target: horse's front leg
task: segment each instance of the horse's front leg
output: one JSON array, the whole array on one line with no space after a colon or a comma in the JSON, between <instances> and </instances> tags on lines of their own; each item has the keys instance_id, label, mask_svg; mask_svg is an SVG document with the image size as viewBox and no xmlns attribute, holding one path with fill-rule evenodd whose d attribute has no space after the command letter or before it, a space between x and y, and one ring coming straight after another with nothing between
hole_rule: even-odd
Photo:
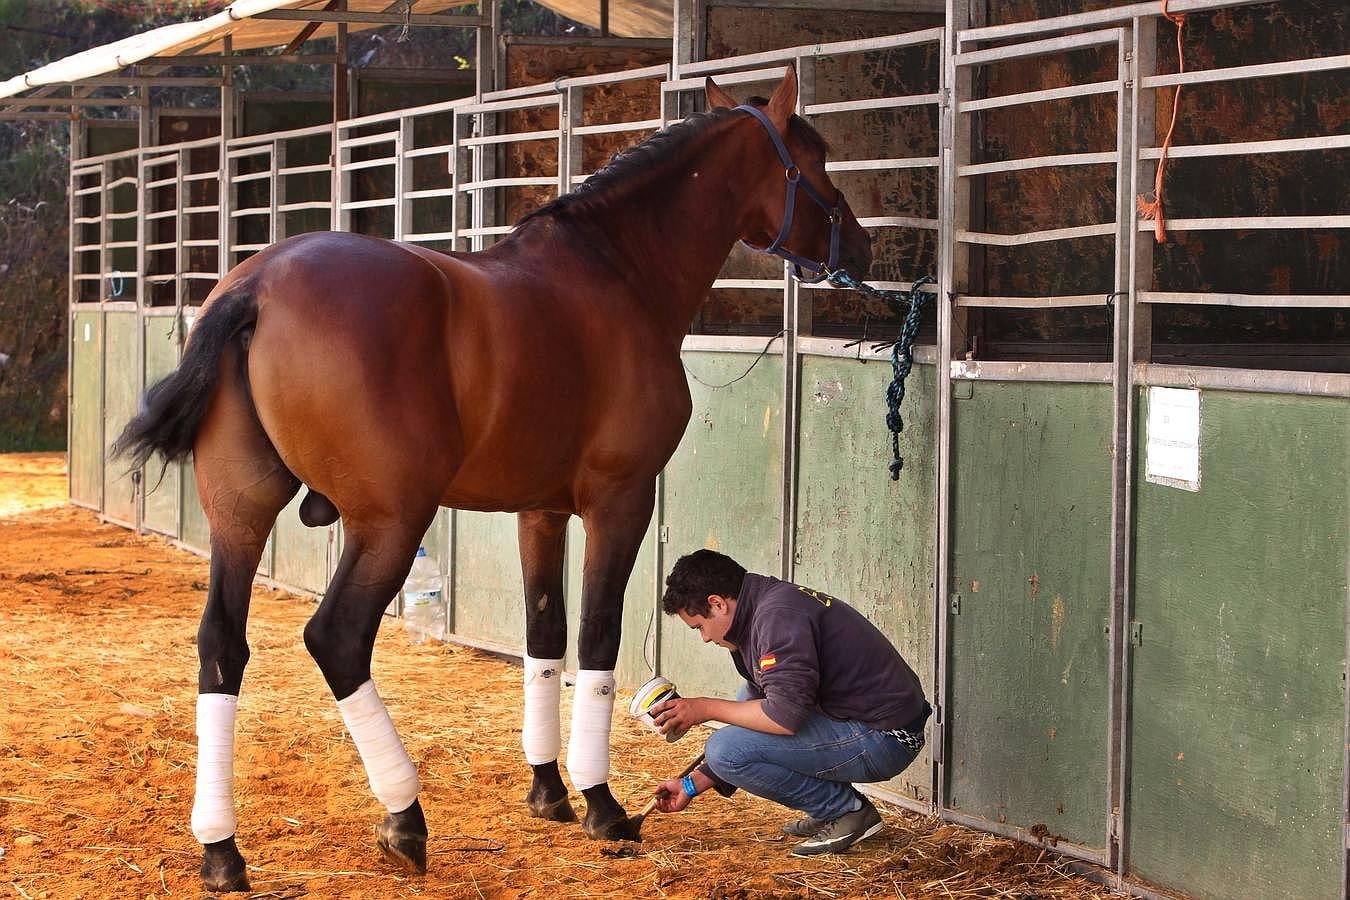
<instances>
[{"instance_id":1,"label":"horse's front leg","mask_svg":"<svg viewBox=\"0 0 1350 900\"><path fill-rule=\"evenodd\" d=\"M431 520L410 515L407 522L371 528L361 524L348 525L346 545L334 576L316 612L303 630L305 642L333 693L347 729L361 757L373 793L389 813L376 831L378 846L389 861L417 875L426 873L427 826L418 797L420 785L416 767L410 758L371 677L370 666L375 639L385 609L408 573L420 537Z\"/></svg>"},{"instance_id":2,"label":"horse's front leg","mask_svg":"<svg viewBox=\"0 0 1350 900\"><path fill-rule=\"evenodd\" d=\"M581 790L588 804L582 827L592 839L637 840L638 836L623 807L615 800L609 788L609 744L615 695L614 671L620 644L624 592L654 507L654 484L650 481L612 496L586 510L583 516L587 537L583 577L582 611L578 639L579 661L567 765L573 784Z\"/></svg>"},{"instance_id":3,"label":"horse's front leg","mask_svg":"<svg viewBox=\"0 0 1350 900\"><path fill-rule=\"evenodd\" d=\"M560 698L567 633L564 597L564 562L568 514L528 511L518 515L519 543L525 594L526 652L524 663L524 705L522 731L522 749L533 770L533 780L526 802L532 816L563 822L577 821L557 764L561 744L560 729Z\"/></svg>"}]
</instances>

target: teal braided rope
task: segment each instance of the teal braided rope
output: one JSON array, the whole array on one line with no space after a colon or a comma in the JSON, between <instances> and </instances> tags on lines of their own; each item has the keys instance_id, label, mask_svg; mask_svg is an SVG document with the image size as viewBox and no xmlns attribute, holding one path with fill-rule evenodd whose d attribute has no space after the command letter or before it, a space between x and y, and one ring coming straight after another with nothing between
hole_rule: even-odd
<instances>
[{"instance_id":1,"label":"teal braided rope","mask_svg":"<svg viewBox=\"0 0 1350 900\"><path fill-rule=\"evenodd\" d=\"M836 286L849 288L883 299L898 316L901 312L901 304L907 304L900 336L892 346L891 358L893 377L886 390L887 414L884 421L891 434L893 457L889 469L892 481L897 481L904 464L899 448L899 434L905 428L900 408L906 392L906 380L912 368L912 346L919 329L923 304L928 295L922 291L923 286L937 282L933 276L924 276L916 280L906 296L905 292L881 290L860 282L844 271L830 272L829 281Z\"/></svg>"}]
</instances>

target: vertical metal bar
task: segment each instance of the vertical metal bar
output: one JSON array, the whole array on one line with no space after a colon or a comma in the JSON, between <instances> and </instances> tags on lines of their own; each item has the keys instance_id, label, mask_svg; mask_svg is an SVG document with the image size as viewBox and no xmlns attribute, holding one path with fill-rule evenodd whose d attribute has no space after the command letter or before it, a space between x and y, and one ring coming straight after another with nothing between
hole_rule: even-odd
<instances>
[{"instance_id":1,"label":"vertical metal bar","mask_svg":"<svg viewBox=\"0 0 1350 900\"><path fill-rule=\"evenodd\" d=\"M138 399L143 396L147 386L145 333L147 325L146 309L149 304L147 237L147 207L149 200L146 185L149 180L145 164L152 141L150 98L151 89L148 85L138 88L138 152L135 158L136 164L136 335L135 339L136 353L135 371L136 375L136 395ZM143 465L133 478L133 517L137 534L144 533L145 479Z\"/></svg>"},{"instance_id":2,"label":"vertical metal bar","mask_svg":"<svg viewBox=\"0 0 1350 900\"><path fill-rule=\"evenodd\" d=\"M498 89L497 36L501 31L501 19L500 0L479 0L479 14L488 20L488 24L479 26L476 31L476 99L481 101L484 94Z\"/></svg>"},{"instance_id":3,"label":"vertical metal bar","mask_svg":"<svg viewBox=\"0 0 1350 900\"><path fill-rule=\"evenodd\" d=\"M1130 425L1133 388L1130 331L1132 305L1128 292L1132 268L1132 234L1134 227L1132 192L1135 157L1133 86L1133 32L1117 28L1117 82L1116 234L1113 318L1112 395L1113 442L1111 492L1110 647L1108 669L1107 817L1106 822L1108 867L1117 868L1120 859L1119 844L1124 808L1123 792L1125 783L1120 746L1129 697L1124 684L1125 616L1130 590L1131 504L1133 441Z\"/></svg>"},{"instance_id":4,"label":"vertical metal bar","mask_svg":"<svg viewBox=\"0 0 1350 900\"><path fill-rule=\"evenodd\" d=\"M175 369L180 358L185 336L184 306L189 282L185 277L188 263L185 241L188 227L187 216L183 211L188 201L184 172L189 165L190 151L179 149L175 154L175 180L174 193L176 214L173 218L175 230L174 273L175 308L173 330L175 346ZM181 542L184 530L184 508L183 497L186 480L184 476L188 465L184 460L174 464L178 473L177 489L175 493L175 524L173 536Z\"/></svg>"},{"instance_id":5,"label":"vertical metal bar","mask_svg":"<svg viewBox=\"0 0 1350 900\"><path fill-rule=\"evenodd\" d=\"M451 234L451 248L456 251L466 251L470 248L468 242L461 243L460 231L469 225L471 201L461 189L465 170L471 167L471 159L469 153L462 148L462 141L471 131L472 115L466 115L456 112L452 114L453 127L452 146L446 158L451 178ZM471 168L468 176L472 179Z\"/></svg>"},{"instance_id":6,"label":"vertical metal bar","mask_svg":"<svg viewBox=\"0 0 1350 900\"><path fill-rule=\"evenodd\" d=\"M106 301L105 287L109 270L109 251L107 246L109 237L108 207L111 195L108 187L112 172L111 163L106 161L100 165L100 204L99 223L100 245L99 312L98 317L99 331L98 350L99 356L98 399L99 435L97 449L99 464L99 498L98 509L101 516L106 513L106 464L104 449L106 445L106 368L107 364L106 317Z\"/></svg>"},{"instance_id":7,"label":"vertical metal bar","mask_svg":"<svg viewBox=\"0 0 1350 900\"><path fill-rule=\"evenodd\" d=\"M610 37L609 15L610 11L610 0L599 0L600 4L600 13L599 20L601 37Z\"/></svg>"},{"instance_id":8,"label":"vertical metal bar","mask_svg":"<svg viewBox=\"0 0 1350 900\"><path fill-rule=\"evenodd\" d=\"M800 360L798 352L798 337L801 325L800 318L803 292L799 283L793 278L791 263L784 262L782 269L784 281L783 294L783 319L782 478L780 492L780 577L790 582L793 578L796 550L795 545L798 460L798 431L800 416ZM799 79L796 113L803 114L806 104L815 100L815 71L813 60L799 57L796 61Z\"/></svg>"},{"instance_id":9,"label":"vertical metal bar","mask_svg":"<svg viewBox=\"0 0 1350 900\"><path fill-rule=\"evenodd\" d=\"M231 267L232 221L230 214L232 207L231 165L229 160L228 143L234 135L235 99L233 80L233 66L227 62L222 68L221 103L221 131L219 143L219 179L217 195L219 209L218 260L218 276L223 278ZM227 35L223 40L222 55L229 56L232 52L232 39Z\"/></svg>"},{"instance_id":10,"label":"vertical metal bar","mask_svg":"<svg viewBox=\"0 0 1350 900\"><path fill-rule=\"evenodd\" d=\"M72 119L69 135L69 148L70 168L68 196L70 229L68 230L69 266L67 325L67 414L66 442L67 452L67 499L73 499L73 488L74 466L70 464L72 450L75 387L73 360L75 351L76 325L75 311L79 296L79 282L76 277L80 272L78 255L75 251L82 226L74 224L80 201L76 193L79 184L73 173L82 155L82 141L84 132L82 120L77 117Z\"/></svg>"},{"instance_id":11,"label":"vertical metal bar","mask_svg":"<svg viewBox=\"0 0 1350 900\"><path fill-rule=\"evenodd\" d=\"M1350 691L1346 691L1345 723L1345 731L1343 761L1343 813L1342 840L1343 844L1341 857L1342 871L1341 898L1350 897ZM1347 572L1346 615L1347 660L1350 660L1350 554L1347 554L1346 564ZM1350 677L1350 671L1343 672L1343 678Z\"/></svg>"},{"instance_id":12,"label":"vertical metal bar","mask_svg":"<svg viewBox=\"0 0 1350 900\"><path fill-rule=\"evenodd\" d=\"M584 87L570 86L565 89L559 98L559 126L560 130L558 171L559 177L558 193L560 197L574 189L574 177L582 173L584 165L584 143L582 137L574 133L574 129L584 124Z\"/></svg>"},{"instance_id":13,"label":"vertical metal bar","mask_svg":"<svg viewBox=\"0 0 1350 900\"><path fill-rule=\"evenodd\" d=\"M1134 303L1138 293L1152 285L1153 234L1140 232L1136 226L1134 199L1141 191L1144 180L1152 177L1153 164L1140 158L1140 148L1152 143L1155 125L1154 92L1141 89L1141 80L1156 71L1156 18L1152 15L1134 19L1130 41L1133 58L1129 67L1129 117L1121 117L1120 132L1129 131L1129 195L1119 199L1118 220L1127 223L1125 271L1128 295L1116 299L1117 320L1122 309L1126 310L1124 342L1116 335L1117 375L1123 360L1127 373L1127 393L1124 400L1124 432L1128 457L1125 462L1123 492L1124 508L1121 519L1126 544L1112 548L1123 555L1120 575L1124 589L1118 597L1113 590L1111 629L1111 652L1114 670L1119 669L1117 692L1113 697L1118 707L1119 730L1114 732L1116 764L1111 801L1115 812L1113 868L1122 878L1129 869L1128 823L1129 819L1128 794L1131 737L1128 726L1133 651L1126 631L1133 610L1131 553L1133 520L1133 446L1135 426L1135 401L1132 381L1134 361L1148 361L1149 349L1150 315L1146 305Z\"/></svg>"},{"instance_id":14,"label":"vertical metal bar","mask_svg":"<svg viewBox=\"0 0 1350 900\"><path fill-rule=\"evenodd\" d=\"M936 721L932 757L934 762L932 792L936 809L947 807L946 774L949 733L951 631L946 597L951 589L950 559L952 538L951 501L952 384L950 361L954 358L953 329L957 313L953 301L969 277L969 255L954 237L969 216L969 189L965 181L957 177L957 168L970 157L970 133L962 124L958 104L971 95L970 71L958 69L955 58L960 49L959 32L970 25L971 14L966 0L947 0L942 50L939 178L941 183L939 206L939 242L940 274L937 301L937 459L936 581L933 610L935 629L934 667Z\"/></svg>"},{"instance_id":15,"label":"vertical metal bar","mask_svg":"<svg viewBox=\"0 0 1350 900\"><path fill-rule=\"evenodd\" d=\"M270 225L269 242L274 243L286 237L285 216L279 207L285 203L285 176L280 172L286 165L286 143L283 139L272 141L269 216Z\"/></svg>"},{"instance_id":16,"label":"vertical metal bar","mask_svg":"<svg viewBox=\"0 0 1350 900\"><path fill-rule=\"evenodd\" d=\"M401 242L410 229L410 201L406 194L413 189L412 181L413 163L405 157L413 147L413 122L410 116L400 116L394 143L394 210L393 239Z\"/></svg>"},{"instance_id":17,"label":"vertical metal bar","mask_svg":"<svg viewBox=\"0 0 1350 900\"><path fill-rule=\"evenodd\" d=\"M674 0L673 10L672 78L680 78L680 66L702 60L704 56L707 0Z\"/></svg>"}]
</instances>

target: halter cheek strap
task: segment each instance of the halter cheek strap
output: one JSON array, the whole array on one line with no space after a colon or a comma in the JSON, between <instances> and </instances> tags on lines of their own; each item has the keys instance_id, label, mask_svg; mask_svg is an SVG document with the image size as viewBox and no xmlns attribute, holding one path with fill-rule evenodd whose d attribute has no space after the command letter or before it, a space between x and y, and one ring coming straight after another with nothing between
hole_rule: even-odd
<instances>
[{"instance_id":1,"label":"halter cheek strap","mask_svg":"<svg viewBox=\"0 0 1350 900\"><path fill-rule=\"evenodd\" d=\"M837 191L834 205L829 204L812 185L801 177L800 169L795 165L778 129L760 108L744 103L735 108L750 114L764 126L784 167L787 188L783 220L778 235L769 246L761 248L742 240L746 246L757 252L773 254L792 263L798 280L812 285L823 280L837 267L842 218L843 195ZM826 214L831 226L829 256L825 262L816 262L792 252L784 246L792 227L795 207L795 192L799 186ZM815 277L807 279L802 273L803 267L814 273Z\"/></svg>"}]
</instances>

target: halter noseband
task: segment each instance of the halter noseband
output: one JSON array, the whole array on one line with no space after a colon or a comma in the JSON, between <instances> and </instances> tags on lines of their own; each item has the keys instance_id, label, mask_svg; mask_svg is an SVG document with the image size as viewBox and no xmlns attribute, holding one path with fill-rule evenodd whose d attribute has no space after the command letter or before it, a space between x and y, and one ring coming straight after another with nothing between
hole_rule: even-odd
<instances>
[{"instance_id":1,"label":"halter noseband","mask_svg":"<svg viewBox=\"0 0 1350 900\"><path fill-rule=\"evenodd\" d=\"M765 114L754 105L744 104L735 108L749 113L764 126L784 166L787 185L784 216L778 235L769 246L761 248L742 240L743 244L754 251L776 255L793 264L795 276L802 283L813 284L823 281L837 267L842 218L843 195L837 190L833 207L802 177L799 168L795 165L779 131ZM807 196L825 211L831 227L829 256L826 262L816 262L793 253L784 246L793 223L795 194L798 185L806 192ZM816 275L812 278L804 278L802 272L804 267Z\"/></svg>"}]
</instances>

